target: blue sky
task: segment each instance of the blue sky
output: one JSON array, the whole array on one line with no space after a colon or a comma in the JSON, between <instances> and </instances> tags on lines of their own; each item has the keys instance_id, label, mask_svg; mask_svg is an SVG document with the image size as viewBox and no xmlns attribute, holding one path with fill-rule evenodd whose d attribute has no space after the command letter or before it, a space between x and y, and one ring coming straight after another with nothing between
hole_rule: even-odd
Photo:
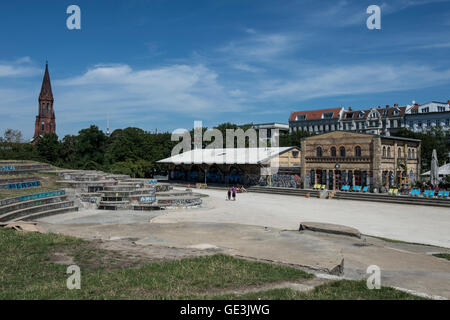
<instances>
[{"instance_id":1,"label":"blue sky","mask_svg":"<svg viewBox=\"0 0 450 320\"><path fill-rule=\"evenodd\" d=\"M48 58L55 102L57 134L62 137L94 124L105 130L107 113L112 129L136 126L147 130L170 131L180 128L192 128L194 120L201 120L208 127L227 121L237 123L277 121L287 123L290 112L320 108L344 107L362 108L398 104L405 105L414 100L421 103L433 100L448 101L450 95L450 2L426 0L373 1L211 0L149 0L29 1L18 0L0 2L0 131L10 128L20 129L26 138L32 138L38 106L37 102L46 60ZM81 9L81 30L68 30L66 26L66 7L76 3ZM366 8L373 4L381 6L381 30L368 30L366 26Z\"/></svg>"}]
</instances>

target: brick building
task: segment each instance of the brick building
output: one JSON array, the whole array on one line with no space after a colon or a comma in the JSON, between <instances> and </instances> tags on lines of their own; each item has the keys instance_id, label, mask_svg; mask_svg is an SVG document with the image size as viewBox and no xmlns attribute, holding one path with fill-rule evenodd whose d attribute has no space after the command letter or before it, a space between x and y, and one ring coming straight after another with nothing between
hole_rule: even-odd
<instances>
[{"instance_id":1,"label":"brick building","mask_svg":"<svg viewBox=\"0 0 450 320\"><path fill-rule=\"evenodd\" d=\"M40 93L38 101L39 105L38 107L39 109L38 114L35 121L35 132L32 141L33 145L42 137L47 134L55 133L56 131L55 116L53 106L54 101L52 91L49 73L48 68L48 63L46 63L46 67L43 79Z\"/></svg>"},{"instance_id":2,"label":"brick building","mask_svg":"<svg viewBox=\"0 0 450 320\"><path fill-rule=\"evenodd\" d=\"M310 188L315 184L325 184L329 190L339 190L342 185L359 186L368 186L372 189L383 187L387 188L399 186L403 184L410 185L419 178L420 170L420 150L421 144L420 140L388 136L342 131L336 131L301 139L301 175L303 179L305 188Z\"/></svg>"}]
</instances>

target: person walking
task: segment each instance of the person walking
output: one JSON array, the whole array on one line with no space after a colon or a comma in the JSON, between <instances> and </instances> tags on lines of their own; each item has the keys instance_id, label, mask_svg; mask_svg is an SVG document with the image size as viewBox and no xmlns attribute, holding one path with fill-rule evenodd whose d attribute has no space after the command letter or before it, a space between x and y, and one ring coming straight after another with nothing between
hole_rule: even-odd
<instances>
[{"instance_id":1,"label":"person walking","mask_svg":"<svg viewBox=\"0 0 450 320\"><path fill-rule=\"evenodd\" d=\"M236 187L233 187L232 189L232 193L233 201L237 200L236 199L236 191L237 193Z\"/></svg>"},{"instance_id":2,"label":"person walking","mask_svg":"<svg viewBox=\"0 0 450 320\"><path fill-rule=\"evenodd\" d=\"M228 188L227 195L227 199L230 200L231 200L231 190L232 189Z\"/></svg>"}]
</instances>

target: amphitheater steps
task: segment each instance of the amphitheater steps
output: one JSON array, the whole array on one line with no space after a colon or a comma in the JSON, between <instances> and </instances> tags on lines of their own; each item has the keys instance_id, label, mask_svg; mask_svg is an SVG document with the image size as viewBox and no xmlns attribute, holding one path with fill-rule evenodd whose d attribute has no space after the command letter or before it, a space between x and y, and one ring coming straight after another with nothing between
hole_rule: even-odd
<instances>
[{"instance_id":1,"label":"amphitheater steps","mask_svg":"<svg viewBox=\"0 0 450 320\"><path fill-rule=\"evenodd\" d=\"M12 220L13 221L18 221L20 220L25 221L29 221L45 217L64 213L78 211L78 207L74 206L70 206L70 207L57 208L57 209L43 211L39 212L20 218Z\"/></svg>"},{"instance_id":2,"label":"amphitheater steps","mask_svg":"<svg viewBox=\"0 0 450 320\"><path fill-rule=\"evenodd\" d=\"M49 203L31 207L23 208L13 211L8 212L0 216L0 222L11 221L15 221L22 220L30 215L38 214L43 212L56 210L74 206L74 201L59 201L57 202Z\"/></svg>"},{"instance_id":3,"label":"amphitheater steps","mask_svg":"<svg viewBox=\"0 0 450 320\"><path fill-rule=\"evenodd\" d=\"M62 195L64 196L56 196L52 197L35 199L26 201L18 202L3 206L0 207L0 219L4 214L21 209L32 207L36 205L46 204L64 201L67 200L67 195Z\"/></svg>"}]
</instances>

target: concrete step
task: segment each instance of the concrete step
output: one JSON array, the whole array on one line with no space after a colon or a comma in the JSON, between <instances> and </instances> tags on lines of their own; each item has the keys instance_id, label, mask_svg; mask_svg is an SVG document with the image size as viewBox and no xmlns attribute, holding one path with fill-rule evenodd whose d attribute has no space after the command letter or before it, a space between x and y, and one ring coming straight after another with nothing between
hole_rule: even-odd
<instances>
[{"instance_id":1,"label":"concrete step","mask_svg":"<svg viewBox=\"0 0 450 320\"><path fill-rule=\"evenodd\" d=\"M69 206L71 207L57 208L59 209L48 210L36 213L12 220L13 221L29 221L49 216L59 214L70 212L78 211L78 207L74 206Z\"/></svg>"},{"instance_id":2,"label":"concrete step","mask_svg":"<svg viewBox=\"0 0 450 320\"><path fill-rule=\"evenodd\" d=\"M67 199L67 195L64 195L60 196L56 196L52 197L35 199L31 200L13 203L5 206L1 206L0 209L0 217L4 214L9 212L18 210L23 208L27 208L39 205L58 202L64 201Z\"/></svg>"},{"instance_id":3,"label":"concrete step","mask_svg":"<svg viewBox=\"0 0 450 320\"><path fill-rule=\"evenodd\" d=\"M53 210L73 206L74 202L72 201L60 201L62 202L49 203L32 207L24 208L3 214L0 218L0 222L21 220L25 216L45 211Z\"/></svg>"}]
</instances>

